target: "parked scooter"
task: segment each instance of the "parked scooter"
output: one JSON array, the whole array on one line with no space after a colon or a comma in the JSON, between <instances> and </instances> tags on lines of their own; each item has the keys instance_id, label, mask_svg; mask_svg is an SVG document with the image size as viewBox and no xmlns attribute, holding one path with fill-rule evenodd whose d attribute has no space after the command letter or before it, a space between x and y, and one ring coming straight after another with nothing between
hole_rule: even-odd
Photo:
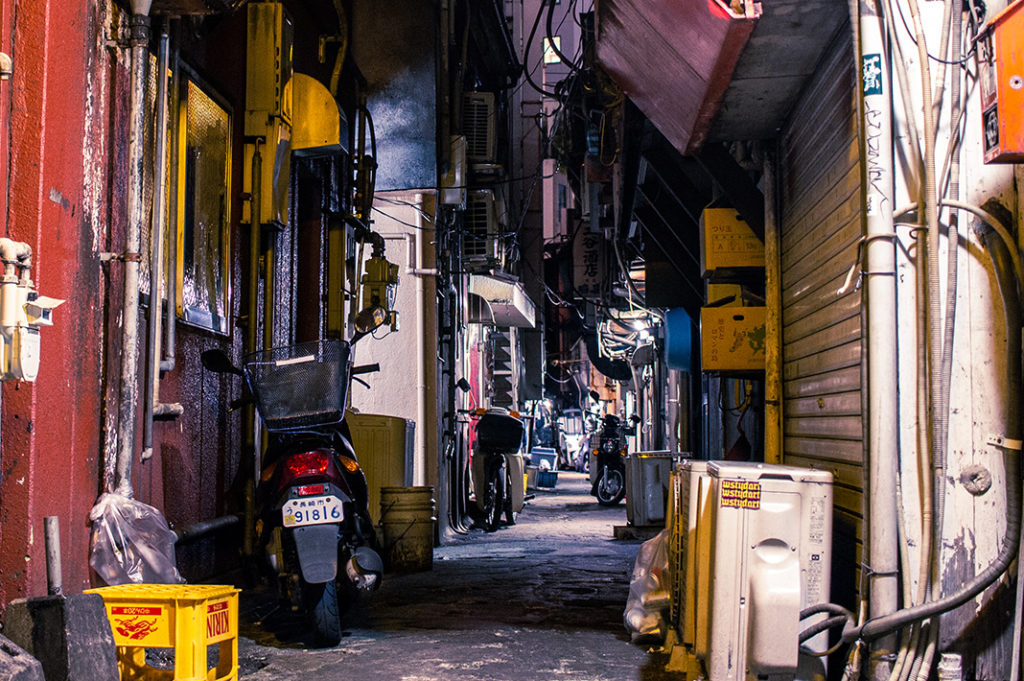
<instances>
[{"instance_id":1,"label":"parked scooter","mask_svg":"<svg viewBox=\"0 0 1024 681\"><path fill-rule=\"evenodd\" d=\"M357 374L380 370L378 365L351 367L351 344L340 339L313 341L247 355L242 369L235 367L221 350L204 351L201 362L210 371L244 376L249 396L239 402L253 401L269 435L256 492L257 524L257 553L262 553L276 581L280 598L308 616L318 645L335 646L342 636L340 617L359 593L378 589L384 570L369 512L367 483L356 456L344 416L350 379Z\"/></svg>"},{"instance_id":2,"label":"parked scooter","mask_svg":"<svg viewBox=\"0 0 1024 681\"><path fill-rule=\"evenodd\" d=\"M483 516L483 526L486 531L493 532L501 526L503 516L505 524L513 525L525 502L523 483L524 463L519 453L525 431L523 422L518 413L499 408L484 409L461 411L476 417L476 439L472 459L471 470L477 505Z\"/></svg>"},{"instance_id":3,"label":"parked scooter","mask_svg":"<svg viewBox=\"0 0 1024 681\"><path fill-rule=\"evenodd\" d=\"M596 465L591 465L590 476L592 483L591 494L597 497L598 503L605 506L616 506L624 497L626 492L625 477L625 458L627 451L625 433L620 419L615 414L609 414L604 417L600 431L591 436L590 440L596 459Z\"/></svg>"}]
</instances>

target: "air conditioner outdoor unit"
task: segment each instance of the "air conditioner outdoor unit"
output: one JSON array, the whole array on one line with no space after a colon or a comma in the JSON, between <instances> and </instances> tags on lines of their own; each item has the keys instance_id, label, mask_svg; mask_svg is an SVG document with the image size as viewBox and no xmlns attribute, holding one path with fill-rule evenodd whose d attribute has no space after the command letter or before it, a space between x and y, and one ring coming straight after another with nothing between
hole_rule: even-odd
<instances>
[{"instance_id":1,"label":"air conditioner outdoor unit","mask_svg":"<svg viewBox=\"0 0 1024 681\"><path fill-rule=\"evenodd\" d=\"M464 95L462 122L462 131L467 141L467 158L470 163L484 163L488 164L496 162L496 128L495 97L493 93L485 92L469 92Z\"/></svg>"},{"instance_id":2,"label":"air conditioner outdoor unit","mask_svg":"<svg viewBox=\"0 0 1024 681\"><path fill-rule=\"evenodd\" d=\"M833 479L829 471L765 464L717 461L707 463L707 473L691 470L691 480L696 477L700 495L707 486L706 505L698 512L696 533L698 545L706 538L709 557L707 569L702 571L700 546L695 557L697 599L695 653L703 660L709 681L747 681L759 678L808 680L824 674L822 659L799 654L799 631L817 620L799 620L801 608L828 601L830 582ZM828 648L826 631L803 644L818 653ZM702 590L702 577L710 579L710 590ZM707 632L706 650L702 644L700 630Z\"/></svg>"},{"instance_id":3,"label":"air conditioner outdoor unit","mask_svg":"<svg viewBox=\"0 0 1024 681\"><path fill-rule=\"evenodd\" d=\"M671 617L679 638L691 651L696 651L699 609L697 595L701 593L698 583L701 573L706 577L710 569L709 537L700 535L698 530L704 530L705 535L710 527L708 522L700 523L701 515L705 513L710 496L710 478L707 474L707 461L682 460L673 471L671 485L671 541L670 572L673 576Z\"/></svg>"},{"instance_id":4,"label":"air conditioner outdoor unit","mask_svg":"<svg viewBox=\"0 0 1024 681\"><path fill-rule=\"evenodd\" d=\"M501 251L500 228L498 220L496 201L493 190L473 190L468 193L466 210L463 217L463 255L464 263L470 266L477 265L492 265L500 261Z\"/></svg>"}]
</instances>

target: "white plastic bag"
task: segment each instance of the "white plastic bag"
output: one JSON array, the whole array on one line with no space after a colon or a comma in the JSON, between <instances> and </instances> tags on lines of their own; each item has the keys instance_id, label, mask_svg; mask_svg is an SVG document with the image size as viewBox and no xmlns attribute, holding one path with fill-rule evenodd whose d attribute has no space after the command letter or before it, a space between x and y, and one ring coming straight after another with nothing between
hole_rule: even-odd
<instances>
[{"instance_id":1,"label":"white plastic bag","mask_svg":"<svg viewBox=\"0 0 1024 681\"><path fill-rule=\"evenodd\" d=\"M89 514L93 524L90 564L99 576L109 585L132 583L156 583L175 584L184 582L176 568L175 549L176 536L159 510L142 502L114 493L103 493Z\"/></svg>"},{"instance_id":2,"label":"white plastic bag","mask_svg":"<svg viewBox=\"0 0 1024 681\"><path fill-rule=\"evenodd\" d=\"M625 627L630 633L632 642L653 645L663 644L667 633L666 622L670 604L668 557L669 532L666 528L649 540L642 544L638 552L633 571L624 616Z\"/></svg>"}]
</instances>

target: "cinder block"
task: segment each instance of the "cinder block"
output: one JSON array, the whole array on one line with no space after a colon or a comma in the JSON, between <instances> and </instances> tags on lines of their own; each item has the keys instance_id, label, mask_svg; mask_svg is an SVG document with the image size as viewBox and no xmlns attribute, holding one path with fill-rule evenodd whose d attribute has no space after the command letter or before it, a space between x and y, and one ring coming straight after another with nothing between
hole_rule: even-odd
<instances>
[{"instance_id":1,"label":"cinder block","mask_svg":"<svg viewBox=\"0 0 1024 681\"><path fill-rule=\"evenodd\" d=\"M38 660L47 681L117 681L119 677L115 643L102 598L96 594L80 594L69 596L50 596L15 600L9 604L4 614L4 630L12 641L23 648Z\"/></svg>"},{"instance_id":2,"label":"cinder block","mask_svg":"<svg viewBox=\"0 0 1024 681\"><path fill-rule=\"evenodd\" d=\"M39 661L30 655L26 651L4 636L0 635L0 681L44 681L42 667Z\"/></svg>"}]
</instances>

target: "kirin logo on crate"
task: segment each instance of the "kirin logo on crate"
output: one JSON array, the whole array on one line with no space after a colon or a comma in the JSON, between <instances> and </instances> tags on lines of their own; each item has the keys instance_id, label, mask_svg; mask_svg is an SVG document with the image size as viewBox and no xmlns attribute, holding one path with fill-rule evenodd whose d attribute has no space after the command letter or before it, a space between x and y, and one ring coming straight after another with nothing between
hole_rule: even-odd
<instances>
[{"instance_id":1,"label":"kirin logo on crate","mask_svg":"<svg viewBox=\"0 0 1024 681\"><path fill-rule=\"evenodd\" d=\"M228 600L221 601L209 604L207 608L207 630L206 634L208 639L227 634L230 630L230 623L228 607Z\"/></svg>"},{"instance_id":2,"label":"kirin logo on crate","mask_svg":"<svg viewBox=\"0 0 1024 681\"><path fill-rule=\"evenodd\" d=\"M158 631L157 623L162 614L162 608L158 607L134 606L113 606L110 610L114 628L119 635L132 640L141 640Z\"/></svg>"}]
</instances>

